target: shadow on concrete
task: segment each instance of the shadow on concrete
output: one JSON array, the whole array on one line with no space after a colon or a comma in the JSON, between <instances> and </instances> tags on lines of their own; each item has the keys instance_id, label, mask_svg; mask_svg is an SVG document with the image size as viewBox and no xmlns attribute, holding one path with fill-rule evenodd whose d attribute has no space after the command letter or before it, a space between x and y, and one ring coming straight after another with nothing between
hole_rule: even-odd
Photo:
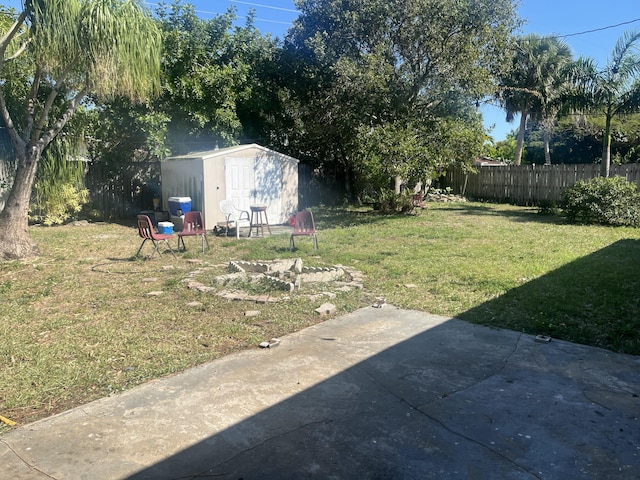
<instances>
[{"instance_id":1,"label":"shadow on concrete","mask_svg":"<svg viewBox=\"0 0 640 480\"><path fill-rule=\"evenodd\" d=\"M639 358L557 340L542 343L533 336L510 330L495 329L390 307L381 309L368 308L334 319L288 337L278 349L248 352L241 364L238 356L212 370L202 370L202 382L211 382L210 392L225 389L229 382L239 382L228 396L203 403L195 421L212 432L205 439L129 477L133 479L193 479L200 478L253 479L259 478L484 479L640 478L640 427L640 368ZM534 281L542 283L542 288L527 284L484 308L499 309L502 302L518 302L530 292L560 295L573 282L586 281L601 262L620 261L626 253L637 252L637 241L623 241ZM242 379L230 375L247 368L254 373ZM533 296L532 305L545 299Z\"/></svg>"}]
</instances>

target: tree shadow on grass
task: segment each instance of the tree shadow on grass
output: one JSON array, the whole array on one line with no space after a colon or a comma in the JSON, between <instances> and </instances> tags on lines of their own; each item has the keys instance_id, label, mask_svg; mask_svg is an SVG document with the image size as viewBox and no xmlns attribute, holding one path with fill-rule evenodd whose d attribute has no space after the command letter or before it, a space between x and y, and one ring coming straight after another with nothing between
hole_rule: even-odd
<instances>
[{"instance_id":1,"label":"tree shadow on grass","mask_svg":"<svg viewBox=\"0 0 640 480\"><path fill-rule=\"evenodd\" d=\"M326 229L337 228L345 228L366 225L372 225L392 219L397 218L404 218L409 215L406 213L389 213L373 210L369 207L337 207L333 208L327 207L317 207L308 209L313 212L315 224L320 228Z\"/></svg>"},{"instance_id":2,"label":"tree shadow on grass","mask_svg":"<svg viewBox=\"0 0 640 480\"><path fill-rule=\"evenodd\" d=\"M529 207L530 208L520 207L512 209L497 208L493 205L489 204L469 204L461 203L454 207L447 209L471 216L500 216L523 222L534 222L548 224L566 224L567 220L560 214L548 214L540 213L539 208Z\"/></svg>"},{"instance_id":3,"label":"tree shadow on grass","mask_svg":"<svg viewBox=\"0 0 640 480\"><path fill-rule=\"evenodd\" d=\"M627 239L619 241L590 255L581 258L536 279L531 280L495 299L464 312L458 318L480 324L505 328L532 334L539 334L579 343L586 343L620 352L640 354L640 274L640 240Z\"/></svg>"}]
</instances>

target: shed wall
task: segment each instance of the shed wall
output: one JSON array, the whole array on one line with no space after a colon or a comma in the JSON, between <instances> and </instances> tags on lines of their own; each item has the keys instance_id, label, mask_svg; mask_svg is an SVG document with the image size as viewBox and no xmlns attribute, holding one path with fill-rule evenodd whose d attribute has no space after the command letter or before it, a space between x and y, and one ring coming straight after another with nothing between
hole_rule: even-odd
<instances>
[{"instance_id":1,"label":"shed wall","mask_svg":"<svg viewBox=\"0 0 640 480\"><path fill-rule=\"evenodd\" d=\"M162 163L162 196L164 209L168 209L168 198L172 196L188 196L192 198L192 208L203 212L206 227L209 231L219 222L224 221L224 215L219 208L219 201L230 198L239 209L248 210L250 205L257 204L268 205L267 213L270 224L279 224L287 222L288 218L298 210L298 161L280 153L256 146L252 147L206 152L193 157L168 159Z\"/></svg>"},{"instance_id":2,"label":"shed wall","mask_svg":"<svg viewBox=\"0 0 640 480\"><path fill-rule=\"evenodd\" d=\"M192 201L192 210L202 210L204 205L203 184L203 172L202 159L176 159L164 161L161 166L162 190L162 204L164 210L168 210L168 197L191 197Z\"/></svg>"}]
</instances>

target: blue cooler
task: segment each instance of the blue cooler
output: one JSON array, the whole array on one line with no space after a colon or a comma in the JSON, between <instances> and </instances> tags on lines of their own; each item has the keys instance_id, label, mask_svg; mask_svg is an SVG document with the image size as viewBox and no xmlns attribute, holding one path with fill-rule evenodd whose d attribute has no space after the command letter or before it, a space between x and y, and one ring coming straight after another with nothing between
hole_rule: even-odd
<instances>
[{"instance_id":1,"label":"blue cooler","mask_svg":"<svg viewBox=\"0 0 640 480\"><path fill-rule=\"evenodd\" d=\"M191 206L192 202L191 197L168 197L168 204L170 215L175 216L180 216L187 212L191 211Z\"/></svg>"},{"instance_id":2,"label":"blue cooler","mask_svg":"<svg viewBox=\"0 0 640 480\"><path fill-rule=\"evenodd\" d=\"M173 227L174 227L173 223L169 222L158 222L158 233L161 234L173 234Z\"/></svg>"}]
</instances>

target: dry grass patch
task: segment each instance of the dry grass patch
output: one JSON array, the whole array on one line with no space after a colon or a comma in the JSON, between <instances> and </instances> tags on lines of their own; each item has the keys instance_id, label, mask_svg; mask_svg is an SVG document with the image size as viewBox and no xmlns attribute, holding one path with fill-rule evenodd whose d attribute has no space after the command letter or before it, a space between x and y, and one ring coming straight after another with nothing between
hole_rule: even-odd
<instances>
[{"instance_id":1,"label":"dry grass patch","mask_svg":"<svg viewBox=\"0 0 640 480\"><path fill-rule=\"evenodd\" d=\"M219 265L234 259L242 259L246 241L210 237L211 248L203 257L195 245L176 259L167 254L148 260L132 258L140 243L133 228L115 224L90 225L48 228L34 227L31 232L41 248L41 256L31 261L7 263L0 266L0 295L4 306L0 323L0 414L22 424L47 416L100 397L117 393L148 380L170 374L245 348L253 348L265 339L290 333L322 320L312 310L317 307L304 296L272 305L228 301L215 295L187 289L185 279L204 264ZM342 313L363 304L359 292L338 296L334 301ZM244 311L257 308L262 314L257 317L245 317ZM151 247L145 246L144 253L150 253Z\"/></svg>"}]
</instances>

